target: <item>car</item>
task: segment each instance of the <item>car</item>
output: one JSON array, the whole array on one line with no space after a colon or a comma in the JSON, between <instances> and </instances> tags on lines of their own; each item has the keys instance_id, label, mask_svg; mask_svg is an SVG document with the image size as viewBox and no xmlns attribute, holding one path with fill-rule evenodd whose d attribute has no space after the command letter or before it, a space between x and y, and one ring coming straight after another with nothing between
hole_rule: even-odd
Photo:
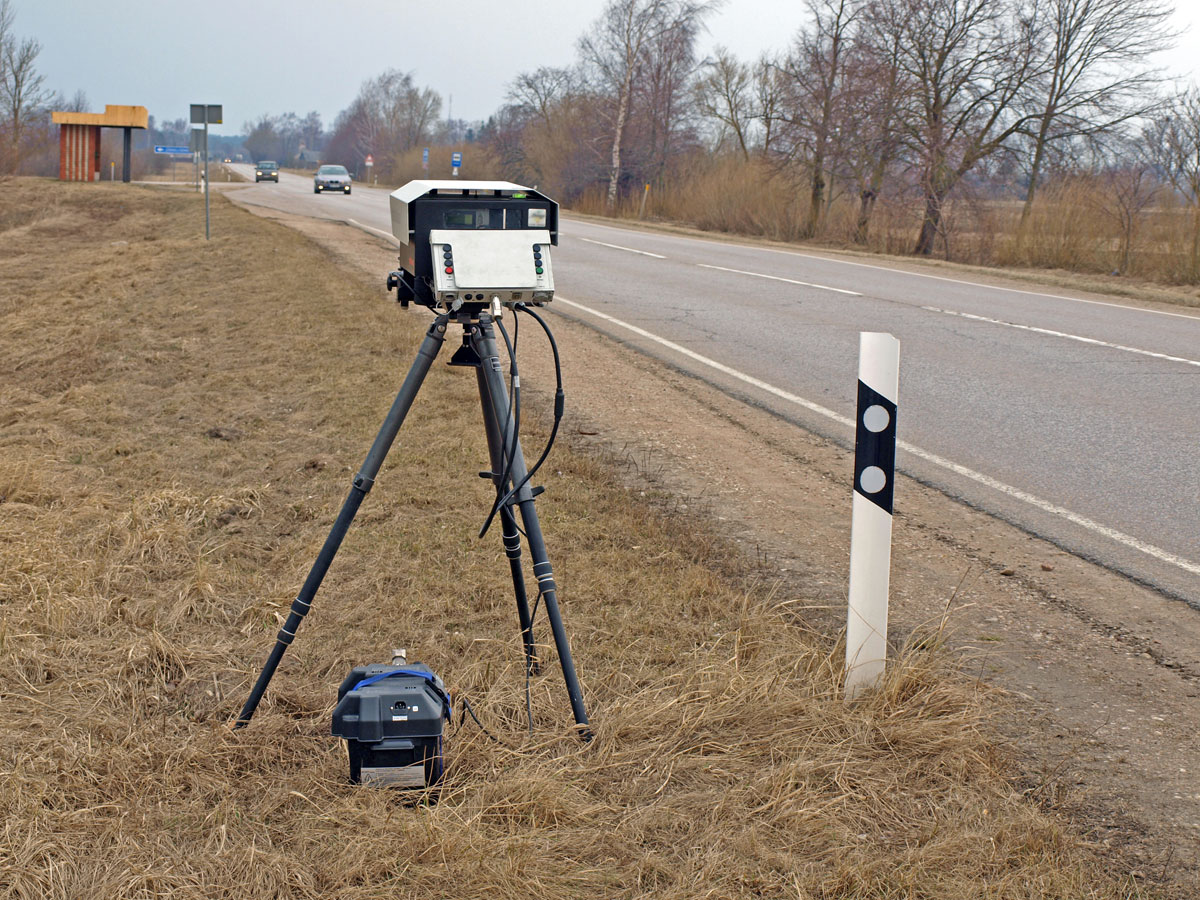
<instances>
[{"instance_id":1,"label":"car","mask_svg":"<svg viewBox=\"0 0 1200 900\"><path fill-rule=\"evenodd\" d=\"M279 178L279 167L276 161L264 160L255 164L255 182L266 181L273 181L278 184Z\"/></svg>"},{"instance_id":2,"label":"car","mask_svg":"<svg viewBox=\"0 0 1200 900\"><path fill-rule=\"evenodd\" d=\"M326 191L336 190L348 195L351 193L351 176L343 165L321 165L314 176L314 193L320 194Z\"/></svg>"}]
</instances>

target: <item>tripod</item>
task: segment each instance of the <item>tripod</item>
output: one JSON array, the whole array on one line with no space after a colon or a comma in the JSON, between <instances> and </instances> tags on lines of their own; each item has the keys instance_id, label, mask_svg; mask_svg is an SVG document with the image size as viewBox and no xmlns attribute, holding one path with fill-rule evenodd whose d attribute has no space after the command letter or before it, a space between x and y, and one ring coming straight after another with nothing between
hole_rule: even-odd
<instances>
[{"instance_id":1,"label":"tripod","mask_svg":"<svg viewBox=\"0 0 1200 900\"><path fill-rule=\"evenodd\" d=\"M490 476L504 500L498 508L506 556L509 560L521 629L527 674L535 674L539 668L533 637L531 615L521 562L521 541L513 506L519 508L540 596L549 619L575 721L585 736L589 736L587 715L556 597L556 587L534 504L535 491L527 483L527 466L518 440L497 349L492 315L481 304L468 304L454 314L463 330L463 343L451 360L451 365L475 367L491 463ZM372 487L377 474L423 382L442 347L452 314L438 315L426 333L415 359L328 535L295 601L258 679L236 721L235 728L248 724L319 588L364 498Z\"/></svg>"}]
</instances>

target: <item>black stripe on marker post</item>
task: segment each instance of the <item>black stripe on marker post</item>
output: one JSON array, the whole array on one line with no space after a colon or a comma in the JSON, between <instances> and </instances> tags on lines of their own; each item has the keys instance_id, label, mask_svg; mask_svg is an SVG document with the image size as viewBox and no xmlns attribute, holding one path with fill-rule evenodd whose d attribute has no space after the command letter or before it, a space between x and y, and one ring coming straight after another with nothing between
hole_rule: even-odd
<instances>
[{"instance_id":1,"label":"black stripe on marker post","mask_svg":"<svg viewBox=\"0 0 1200 900\"><path fill-rule=\"evenodd\" d=\"M854 478L854 490L891 515L893 511L897 405L859 379L858 386Z\"/></svg>"}]
</instances>

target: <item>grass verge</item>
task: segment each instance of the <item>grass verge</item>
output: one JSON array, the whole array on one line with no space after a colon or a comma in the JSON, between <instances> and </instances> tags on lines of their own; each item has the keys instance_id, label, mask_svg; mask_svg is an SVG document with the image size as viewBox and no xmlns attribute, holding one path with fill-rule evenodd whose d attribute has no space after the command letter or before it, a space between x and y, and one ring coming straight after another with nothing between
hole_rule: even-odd
<instances>
[{"instance_id":1,"label":"grass verge","mask_svg":"<svg viewBox=\"0 0 1200 900\"><path fill-rule=\"evenodd\" d=\"M8 185L0 241L0 761L3 772L0 897L40 897L586 897L1109 898L1135 896L1052 813L1030 802L988 724L990 698L925 637L904 653L884 688L860 704L839 701L836 641L811 630L790 600L761 585L701 521L661 517L626 488L607 462L560 444L546 468L540 512L597 738L588 746L576 741L555 659L533 685L533 733L528 732L516 616L499 537L474 538L487 507L486 447L471 373L437 364L252 727L227 730L417 348L428 317L390 305L301 236L213 198L213 241L202 241L202 198L152 189L20 179ZM436 799L347 786L344 750L327 732L337 684L353 664L381 660L397 644L444 675L454 692L468 697L497 742L458 722L448 741L448 780ZM528 447L545 438L533 423Z\"/></svg>"}]
</instances>

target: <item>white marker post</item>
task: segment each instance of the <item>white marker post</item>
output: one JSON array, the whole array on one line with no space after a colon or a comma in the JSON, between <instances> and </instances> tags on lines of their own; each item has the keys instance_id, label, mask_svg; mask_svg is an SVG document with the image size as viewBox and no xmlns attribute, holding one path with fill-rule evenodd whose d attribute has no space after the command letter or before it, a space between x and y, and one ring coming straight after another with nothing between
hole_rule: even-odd
<instances>
[{"instance_id":1,"label":"white marker post","mask_svg":"<svg viewBox=\"0 0 1200 900\"><path fill-rule=\"evenodd\" d=\"M847 627L845 692L847 699L874 685L884 672L887 653L887 629L896 437L899 343L890 333L860 333L860 351L849 587L849 603Z\"/></svg>"}]
</instances>

